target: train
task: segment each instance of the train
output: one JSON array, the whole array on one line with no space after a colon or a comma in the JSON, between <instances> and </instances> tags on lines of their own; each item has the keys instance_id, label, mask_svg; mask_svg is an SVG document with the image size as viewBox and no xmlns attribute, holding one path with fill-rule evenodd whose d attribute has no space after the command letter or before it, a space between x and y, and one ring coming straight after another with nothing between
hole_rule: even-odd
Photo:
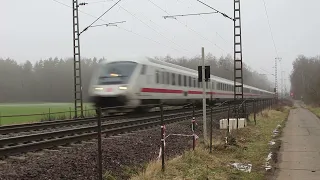
<instances>
[{"instance_id":1,"label":"train","mask_svg":"<svg viewBox=\"0 0 320 180\"><path fill-rule=\"evenodd\" d=\"M127 111L144 112L149 111L151 107L146 105L158 104L162 103L171 106L181 106L189 103L202 104L203 92L202 83L198 83L198 71L163 61L148 57L137 57L135 58L125 58L110 60L104 60L98 63L97 67L95 67L90 82L89 93L90 101L97 107L106 108L110 111L118 112ZM224 101L234 99L234 81L216 76L210 75L210 82L205 82L206 90L206 100L211 98L215 101ZM262 99L274 97L274 92L272 92L243 84L244 99Z\"/></svg>"}]
</instances>

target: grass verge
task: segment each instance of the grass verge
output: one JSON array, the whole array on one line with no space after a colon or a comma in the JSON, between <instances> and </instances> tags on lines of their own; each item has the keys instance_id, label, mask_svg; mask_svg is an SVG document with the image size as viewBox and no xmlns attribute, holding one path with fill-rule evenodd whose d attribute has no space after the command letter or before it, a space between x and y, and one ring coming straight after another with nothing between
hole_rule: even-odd
<instances>
[{"instance_id":1,"label":"grass verge","mask_svg":"<svg viewBox=\"0 0 320 180\"><path fill-rule=\"evenodd\" d=\"M320 107L318 106L307 106L306 108L313 113L318 117L320 117Z\"/></svg>"},{"instance_id":2,"label":"grass verge","mask_svg":"<svg viewBox=\"0 0 320 180\"><path fill-rule=\"evenodd\" d=\"M68 119L74 116L74 108L72 103L55 103L21 104L17 104L11 103L13 104L0 104L0 125L4 125L35 122L43 121L59 119ZM93 109L92 105L89 103L84 103L84 109ZM84 116L95 114L94 110L90 111L86 111ZM27 116L20 116L25 115Z\"/></svg>"},{"instance_id":3,"label":"grass verge","mask_svg":"<svg viewBox=\"0 0 320 180\"><path fill-rule=\"evenodd\" d=\"M265 169L266 158L272 149L268 143L273 139L272 135L273 131L279 124L283 126L289 112L289 108L277 108L277 110L267 110L257 115L257 123L255 126L252 121L248 123L247 127L239 130L236 134L236 146L224 146L223 137L213 137L214 150L212 154L210 154L208 148L202 144L198 144L195 151L189 150L182 155L170 160L166 161L165 172L161 173L161 162L150 162L144 171L135 175L130 179L135 180L146 180L175 179L196 180L219 179L234 180L243 179L247 180L251 179L255 180L266 179L268 174ZM230 166L230 164L235 162L252 164L252 169L250 173L238 170ZM279 142L278 140L274 146L279 146ZM253 119L251 115L250 119ZM275 151L278 148L274 148Z\"/></svg>"}]
</instances>

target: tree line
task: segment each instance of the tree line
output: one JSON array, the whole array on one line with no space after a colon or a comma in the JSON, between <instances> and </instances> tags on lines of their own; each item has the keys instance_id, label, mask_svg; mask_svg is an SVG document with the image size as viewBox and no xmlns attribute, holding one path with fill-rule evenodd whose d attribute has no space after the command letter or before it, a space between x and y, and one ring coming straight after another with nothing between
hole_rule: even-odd
<instances>
[{"instance_id":1,"label":"tree line","mask_svg":"<svg viewBox=\"0 0 320 180\"><path fill-rule=\"evenodd\" d=\"M0 103L17 102L72 102L74 97L73 88L73 58L60 59L56 57L37 61L33 63L26 61L23 63L19 63L14 60L9 58L5 59L0 59ZM228 79L233 80L233 59L229 56L217 58L209 54L207 54L205 60L207 65L211 65L211 74ZM83 95L84 101L89 101L88 91L88 87L94 67L104 58L83 58L81 62L82 73ZM257 71L252 71L246 66L244 66L244 83L256 87L272 91L272 86L265 76L261 75ZM154 58L157 59L184 66L196 70L201 58L197 57L189 58L183 57L175 59L169 56Z\"/></svg>"},{"instance_id":2,"label":"tree line","mask_svg":"<svg viewBox=\"0 0 320 180\"><path fill-rule=\"evenodd\" d=\"M320 72L319 74L320 66L320 58L319 56L311 57L307 57L303 55L299 55L295 60L293 63L293 68L292 72L290 76L291 86L291 92L292 92L295 99L300 99L306 102L307 103L318 103L319 105L320 96L319 92L320 88Z\"/></svg>"}]
</instances>

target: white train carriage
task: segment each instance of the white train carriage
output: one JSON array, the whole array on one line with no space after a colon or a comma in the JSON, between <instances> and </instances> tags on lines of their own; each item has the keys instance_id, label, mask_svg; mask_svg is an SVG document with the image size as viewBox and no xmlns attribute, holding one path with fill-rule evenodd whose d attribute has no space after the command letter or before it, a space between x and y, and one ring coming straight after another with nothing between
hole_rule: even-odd
<instances>
[{"instance_id":1,"label":"white train carriage","mask_svg":"<svg viewBox=\"0 0 320 180\"><path fill-rule=\"evenodd\" d=\"M92 77L89 91L92 101L96 106L105 107L126 106L126 109L149 110L145 108L139 108L140 105L147 104L157 104L161 102L170 105L182 105L188 102L196 102L201 103L202 99L202 83L198 83L197 79L198 73L194 70L173 64L148 58L140 58L132 59L128 58L109 61L100 62ZM223 100L227 99L231 99L234 97L233 86L233 81L211 75L210 82L206 83L207 99L211 96L215 99ZM244 98L272 98L274 94L270 92L253 87L244 85Z\"/></svg>"}]
</instances>

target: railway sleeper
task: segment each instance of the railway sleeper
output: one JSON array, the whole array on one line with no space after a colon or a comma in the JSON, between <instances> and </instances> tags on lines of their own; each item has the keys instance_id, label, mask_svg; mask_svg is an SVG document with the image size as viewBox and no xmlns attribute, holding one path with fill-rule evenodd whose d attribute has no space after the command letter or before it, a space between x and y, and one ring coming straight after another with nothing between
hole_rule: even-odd
<instances>
[{"instance_id":1,"label":"railway sleeper","mask_svg":"<svg viewBox=\"0 0 320 180\"><path fill-rule=\"evenodd\" d=\"M37 156L42 156L45 154L42 152L27 152L28 155Z\"/></svg>"},{"instance_id":2,"label":"railway sleeper","mask_svg":"<svg viewBox=\"0 0 320 180\"><path fill-rule=\"evenodd\" d=\"M45 148L44 150L43 148L43 151L50 152L58 152L60 150L56 149L49 149Z\"/></svg>"},{"instance_id":3,"label":"railway sleeper","mask_svg":"<svg viewBox=\"0 0 320 180\"><path fill-rule=\"evenodd\" d=\"M53 147L57 147L58 145L62 145L67 143L65 142L71 142L72 144L76 144L73 142L77 139L81 141L96 138L97 135L95 131L94 133L82 133L79 135L76 133L69 134L66 136L61 137L63 138L47 138L49 139L42 138L42 141L48 141L46 142L38 142L25 144L29 146L23 147L25 145L17 145L21 147L16 147L10 148L10 150L7 148L0 148L5 154L11 152L10 154L16 153L20 153L33 150ZM113 126L112 129L107 130L103 130L102 134L106 136L106 137L109 136L113 135L133 132L141 130L145 130L151 127L155 127L160 125L160 120L156 121L153 117L153 120L144 119L138 123L132 123L134 122L128 123L132 125L130 125L126 124L125 126L117 127ZM171 117L164 120L164 123L171 123L181 121L188 119L189 119L193 116L189 113L188 115L181 118L177 118L178 116ZM48 151L58 151L60 150L55 150L51 149ZM201 113L197 112L196 115L197 116ZM46 152L49 149L45 149ZM72 137L76 135L77 137ZM102 129L106 129L108 128L104 128Z\"/></svg>"},{"instance_id":4,"label":"railway sleeper","mask_svg":"<svg viewBox=\"0 0 320 180\"><path fill-rule=\"evenodd\" d=\"M27 158L24 156L9 156L8 158L15 160L24 160Z\"/></svg>"}]
</instances>

